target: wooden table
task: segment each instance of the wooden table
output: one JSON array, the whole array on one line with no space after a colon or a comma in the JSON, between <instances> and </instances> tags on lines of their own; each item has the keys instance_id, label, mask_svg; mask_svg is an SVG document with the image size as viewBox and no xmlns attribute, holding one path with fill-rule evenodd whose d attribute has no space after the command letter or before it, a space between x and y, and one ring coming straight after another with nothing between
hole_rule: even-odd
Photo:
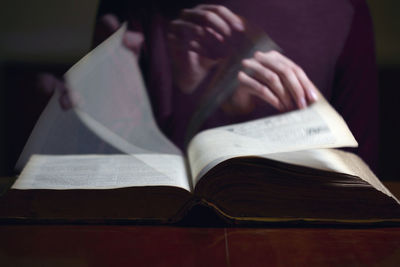
<instances>
[{"instance_id":1,"label":"wooden table","mask_svg":"<svg viewBox=\"0 0 400 267\"><path fill-rule=\"evenodd\" d=\"M0 227L0 266L160 266L275 266L279 265L292 266L399 266L400 262L400 228L349 229L281 228L270 229L228 228L191 228L135 226L45 225L17 225Z\"/></svg>"},{"instance_id":2,"label":"wooden table","mask_svg":"<svg viewBox=\"0 0 400 267\"><path fill-rule=\"evenodd\" d=\"M84 225L0 225L0 266L280 266L400 266L400 227L351 229L347 228L285 228L281 227L267 228L200 228L157 226ZM400 183L386 184L399 196Z\"/></svg>"}]
</instances>

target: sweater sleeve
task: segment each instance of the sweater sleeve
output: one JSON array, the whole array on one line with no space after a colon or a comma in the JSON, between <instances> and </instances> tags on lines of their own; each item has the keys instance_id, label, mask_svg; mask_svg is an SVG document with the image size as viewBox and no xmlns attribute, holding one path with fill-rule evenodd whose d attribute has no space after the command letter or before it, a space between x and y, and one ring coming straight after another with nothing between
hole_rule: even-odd
<instances>
[{"instance_id":1,"label":"sweater sleeve","mask_svg":"<svg viewBox=\"0 0 400 267\"><path fill-rule=\"evenodd\" d=\"M335 82L331 101L333 105L344 118L348 124L359 144L358 148L352 150L367 162L371 169L377 171L378 158L379 110L378 104L379 100L377 73L373 28L372 22L368 7L365 0L361 0L356 3L354 7L354 15L350 31L336 66Z\"/></svg>"}]
</instances>

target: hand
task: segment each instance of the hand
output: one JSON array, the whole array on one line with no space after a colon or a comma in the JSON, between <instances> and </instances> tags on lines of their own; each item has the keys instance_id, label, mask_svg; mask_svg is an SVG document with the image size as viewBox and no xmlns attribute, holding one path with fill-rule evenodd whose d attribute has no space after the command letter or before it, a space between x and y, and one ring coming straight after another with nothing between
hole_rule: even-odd
<instances>
[{"instance_id":1,"label":"hand","mask_svg":"<svg viewBox=\"0 0 400 267\"><path fill-rule=\"evenodd\" d=\"M298 108L303 109L309 104L317 101L317 89L307 76L301 67L297 65L292 61L277 51L270 51L268 52L256 52L252 58L243 60L242 63L248 74L241 70L238 74L238 78L240 85L238 89L235 93L232 98L231 104L235 105L238 110L248 111L251 104L251 95L257 96L271 105L281 112L288 111Z\"/></svg>"},{"instance_id":2,"label":"hand","mask_svg":"<svg viewBox=\"0 0 400 267\"><path fill-rule=\"evenodd\" d=\"M119 29L121 25L118 19L115 15L111 14L106 14L100 18L96 25L94 37L94 45L98 45ZM132 51L135 55L140 56L140 52L144 42L144 36L139 30L135 29L128 29L125 33L122 40L125 47Z\"/></svg>"},{"instance_id":3,"label":"hand","mask_svg":"<svg viewBox=\"0 0 400 267\"><path fill-rule=\"evenodd\" d=\"M192 9L184 9L176 20L171 21L167 35L169 48L172 59L173 69L173 77L176 84L183 92L190 92L196 88L205 77L213 66L219 63L220 60L228 56L235 47L235 43L239 41L245 30L244 22L235 14L224 6L214 5L199 5Z\"/></svg>"},{"instance_id":4,"label":"hand","mask_svg":"<svg viewBox=\"0 0 400 267\"><path fill-rule=\"evenodd\" d=\"M240 18L226 7L217 5L199 5L192 9L186 9L182 10L180 17L170 23L169 36L176 46L195 52L203 57L211 59L219 59L225 57L232 48L232 44L241 32L245 32L244 24Z\"/></svg>"},{"instance_id":5,"label":"hand","mask_svg":"<svg viewBox=\"0 0 400 267\"><path fill-rule=\"evenodd\" d=\"M49 95L53 94L55 90L60 92L59 102L62 109L67 110L75 106L80 102L79 97L66 87L64 81L60 78L50 73L40 73L37 78L37 88L43 93ZM120 23L115 15L109 14L105 15L99 20L95 30L94 43L96 45L107 39L110 35L119 29ZM139 57L141 48L144 41L144 37L142 33L137 31L127 30L123 37L123 44L136 55Z\"/></svg>"}]
</instances>

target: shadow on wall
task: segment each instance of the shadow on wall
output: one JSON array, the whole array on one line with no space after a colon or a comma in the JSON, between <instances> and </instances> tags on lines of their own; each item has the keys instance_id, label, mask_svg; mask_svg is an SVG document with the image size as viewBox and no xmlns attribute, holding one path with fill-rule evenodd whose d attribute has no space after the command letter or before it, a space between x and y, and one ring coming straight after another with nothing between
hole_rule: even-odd
<instances>
[{"instance_id":1,"label":"shadow on wall","mask_svg":"<svg viewBox=\"0 0 400 267\"><path fill-rule=\"evenodd\" d=\"M0 45L0 58L4 61L11 61L43 63L72 63L77 60L89 50L91 41L92 34L91 34L94 23L98 0L88 0L82 1L76 0L62 1L40 0L33 1L15 0L2 0L0 7L0 30L1 34Z\"/></svg>"},{"instance_id":2,"label":"shadow on wall","mask_svg":"<svg viewBox=\"0 0 400 267\"><path fill-rule=\"evenodd\" d=\"M11 175L14 163L42 108L46 101L43 97L34 91L35 85L34 74L40 71L54 71L60 74L81 57L89 51L92 35L92 30L94 23L98 0L87 0L83 1L77 0L62 1L40 0L33 1L17 0L2 0L0 7L0 112L0 176Z\"/></svg>"},{"instance_id":3,"label":"shadow on wall","mask_svg":"<svg viewBox=\"0 0 400 267\"><path fill-rule=\"evenodd\" d=\"M399 104L400 94L398 83L398 77L400 77L400 19L398 15L400 8L400 1L396 0L387 0L383 1L369 0L368 1L373 19L376 41L377 57L379 68L380 102L380 117L381 121L380 130L380 149L379 178L387 180L396 180L400 181L400 165L397 160L400 149L400 143L398 139L400 135L400 121L398 108Z\"/></svg>"},{"instance_id":4,"label":"shadow on wall","mask_svg":"<svg viewBox=\"0 0 400 267\"><path fill-rule=\"evenodd\" d=\"M383 180L395 180L400 181L400 165L398 161L400 150L400 144L399 140L400 134L400 125L399 108L400 92L398 82L400 75L400 65L394 66L380 67L379 72L380 98L380 144L379 171L378 176Z\"/></svg>"}]
</instances>

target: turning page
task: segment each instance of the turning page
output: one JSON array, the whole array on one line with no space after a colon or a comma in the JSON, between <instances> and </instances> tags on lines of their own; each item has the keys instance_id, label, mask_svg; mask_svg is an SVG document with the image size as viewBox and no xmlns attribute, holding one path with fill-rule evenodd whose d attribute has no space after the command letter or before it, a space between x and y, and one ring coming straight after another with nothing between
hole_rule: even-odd
<instances>
[{"instance_id":1,"label":"turning page","mask_svg":"<svg viewBox=\"0 0 400 267\"><path fill-rule=\"evenodd\" d=\"M97 166L93 163L106 161L111 170L115 171L110 162L121 160L128 163L123 166L128 167L129 158L124 157L115 157L116 154L134 154L131 160L136 167L140 165L140 170L146 169L146 177L153 177L148 179L141 179L140 183L129 181L143 186L148 185L154 185L154 177L160 177L156 185L171 185L170 179L177 179L173 184L187 188L182 183L180 174L175 177L164 167L169 163L171 168L185 170L184 160L179 149L162 134L155 122L145 86L141 75L136 56L122 44L122 39L126 29L126 24L114 34L74 65L64 76L67 88L70 90L74 106L71 110L64 111L60 108L57 95L53 96L40 118L33 131L16 166L20 171L33 154L49 155L34 160L35 164L31 166L30 170L44 167L43 162L60 164L61 158L50 159L51 155L67 155L110 154L114 155L96 160L91 156L89 162L86 157L80 158L90 165L81 164L71 158L65 158L71 164L77 164L83 168L87 167L91 170ZM36 185L42 188L52 188L57 189L62 187L71 188L71 184L67 181L69 175L75 175L70 167L71 173L65 171L63 178L56 174L53 179L60 178L66 185L54 185L58 182L46 184L42 181ZM106 181L95 180L94 176L102 174L97 169L95 173L89 172L87 176L91 182L83 187L107 188L111 185ZM48 169L41 169L40 173L45 175ZM126 184L118 183L112 186L121 186ZM111 173L102 168L105 174ZM30 172L24 172L25 177ZM20 188L18 183L14 188ZM160 172L164 176L161 180ZM109 157L116 158L110 161Z\"/></svg>"}]
</instances>

